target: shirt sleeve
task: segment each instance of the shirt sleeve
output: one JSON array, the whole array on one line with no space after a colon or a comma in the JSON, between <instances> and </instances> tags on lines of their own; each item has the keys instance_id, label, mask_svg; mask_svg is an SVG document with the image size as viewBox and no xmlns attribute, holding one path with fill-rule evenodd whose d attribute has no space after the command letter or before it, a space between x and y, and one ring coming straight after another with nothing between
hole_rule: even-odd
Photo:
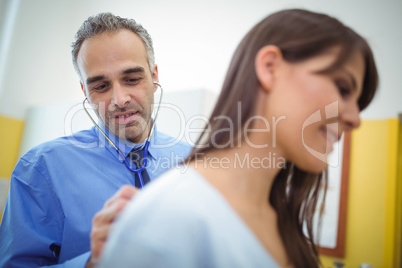
<instances>
[{"instance_id":1,"label":"shirt sleeve","mask_svg":"<svg viewBox=\"0 0 402 268\"><path fill-rule=\"evenodd\" d=\"M40 266L49 268L51 267L58 268L77 268L82 267L80 268L85 268L86 264L88 261L91 255L91 252L87 252L85 253L80 255L61 264L54 265L50 266Z\"/></svg>"},{"instance_id":2,"label":"shirt sleeve","mask_svg":"<svg viewBox=\"0 0 402 268\"><path fill-rule=\"evenodd\" d=\"M58 247L61 246L61 235L63 228L63 214L61 206L54 194L51 186L40 171L41 167L36 164L31 163L21 158L14 170L10 180L10 186L0 228L0 267L33 267L57 264L58 260L56 252Z\"/></svg>"}]
</instances>

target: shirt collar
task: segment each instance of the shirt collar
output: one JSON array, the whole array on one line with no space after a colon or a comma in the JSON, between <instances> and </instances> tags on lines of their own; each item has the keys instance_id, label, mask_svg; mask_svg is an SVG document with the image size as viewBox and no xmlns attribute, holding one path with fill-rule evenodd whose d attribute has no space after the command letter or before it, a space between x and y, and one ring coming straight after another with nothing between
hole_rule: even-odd
<instances>
[{"instance_id":1,"label":"shirt collar","mask_svg":"<svg viewBox=\"0 0 402 268\"><path fill-rule=\"evenodd\" d=\"M118 147L124 156L127 157L130 152L135 148L140 148L146 143L134 143L128 140L119 138L106 128L103 124L99 122L98 124L100 128L110 140L114 143L116 147ZM113 153L117 159L121 162L123 161L112 144L108 141L98 128L94 128L99 138L100 143ZM158 158L158 150L152 147L157 139L158 133L156 124L152 135L150 140L150 144L148 150L148 155L154 159ZM153 124L153 119L152 122Z\"/></svg>"}]
</instances>

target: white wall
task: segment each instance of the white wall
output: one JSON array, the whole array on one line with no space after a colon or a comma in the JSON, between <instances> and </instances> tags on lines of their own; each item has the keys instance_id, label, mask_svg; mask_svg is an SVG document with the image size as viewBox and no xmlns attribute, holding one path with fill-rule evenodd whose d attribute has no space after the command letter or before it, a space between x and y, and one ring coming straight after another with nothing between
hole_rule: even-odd
<instances>
[{"instance_id":1,"label":"white wall","mask_svg":"<svg viewBox=\"0 0 402 268\"><path fill-rule=\"evenodd\" d=\"M381 80L380 91L372 105L361 116L366 119L396 117L402 110L402 56L400 49L402 42L402 0L335 0L331 1L313 0L250 0L246 1L226 0L211 0L195 1L177 0L173 1L159 0L150 1L98 0L20 0L3 78L0 82L0 114L16 118L24 119L29 106L58 101L74 101L82 98L82 93L71 62L70 45L79 26L87 17L102 11L110 11L120 16L134 18L148 29L155 42L156 61L159 65L160 80L166 92L203 88L218 93L232 54L239 41L252 26L268 14L279 9L297 7L324 12L337 17L367 38L373 48L378 63Z\"/></svg>"}]
</instances>

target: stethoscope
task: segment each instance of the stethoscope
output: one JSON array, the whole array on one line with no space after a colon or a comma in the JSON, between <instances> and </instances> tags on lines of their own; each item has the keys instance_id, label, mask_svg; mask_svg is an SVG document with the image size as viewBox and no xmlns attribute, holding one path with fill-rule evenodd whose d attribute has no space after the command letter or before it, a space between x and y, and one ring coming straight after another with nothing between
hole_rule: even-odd
<instances>
[{"instance_id":1,"label":"stethoscope","mask_svg":"<svg viewBox=\"0 0 402 268\"><path fill-rule=\"evenodd\" d=\"M141 187L141 189L144 185L143 181L142 172L146 167L148 162L148 149L150 144L150 140L152 136L155 126L161 104L162 97L163 93L163 89L158 82L153 82L160 88L161 92L159 102L153 122L149 135L144 144L139 150L144 149L143 161L141 167L133 169L131 166L133 163L130 158L126 157L122 152L116 145L106 134L98 125L90 114L85 106L85 102L89 102L86 97L83 102L83 107L86 113L92 122L97 128L104 136L110 144L114 147L116 151L122 159L127 169L136 174L137 174Z\"/></svg>"}]
</instances>

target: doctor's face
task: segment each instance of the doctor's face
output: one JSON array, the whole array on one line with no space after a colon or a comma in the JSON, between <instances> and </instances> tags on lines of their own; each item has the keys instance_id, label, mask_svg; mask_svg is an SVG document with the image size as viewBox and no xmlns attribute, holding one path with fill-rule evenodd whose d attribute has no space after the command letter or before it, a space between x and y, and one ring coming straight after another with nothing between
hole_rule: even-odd
<instances>
[{"instance_id":1,"label":"doctor's face","mask_svg":"<svg viewBox=\"0 0 402 268\"><path fill-rule=\"evenodd\" d=\"M86 96L102 122L107 129L120 138L129 140L136 143L143 142L148 136L150 129L150 125L154 97L153 94L157 87L153 82L158 80L158 73L156 64L151 73L148 62L146 49L141 39L135 34L128 30L119 30L118 32L108 33L104 33L84 41L78 54L77 61L79 70L81 77L81 86Z\"/></svg>"}]
</instances>

